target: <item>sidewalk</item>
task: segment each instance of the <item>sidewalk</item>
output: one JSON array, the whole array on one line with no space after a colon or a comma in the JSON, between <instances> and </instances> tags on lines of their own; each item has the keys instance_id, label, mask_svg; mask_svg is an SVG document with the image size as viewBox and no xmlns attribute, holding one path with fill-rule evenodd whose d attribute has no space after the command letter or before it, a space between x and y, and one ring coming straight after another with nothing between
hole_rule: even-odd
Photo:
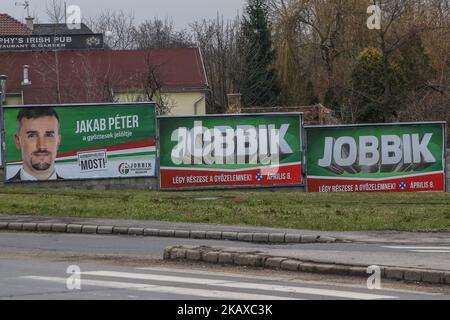
<instances>
[{"instance_id":1,"label":"sidewalk","mask_svg":"<svg viewBox=\"0 0 450 320\"><path fill-rule=\"evenodd\" d=\"M328 237L343 241L366 243L389 244L428 245L446 245L450 246L450 232L436 232L430 233L387 231L347 232L327 231L319 231L288 229L284 229L261 227L226 225L205 224L191 223L180 223L157 221L127 220L111 219L86 218L70 217L56 217L17 215L4 215L0 214L0 222L43 223L70 224L81 225L112 226L149 229L168 230L201 231L210 232L258 234L293 234L315 236L324 238Z\"/></svg>"}]
</instances>

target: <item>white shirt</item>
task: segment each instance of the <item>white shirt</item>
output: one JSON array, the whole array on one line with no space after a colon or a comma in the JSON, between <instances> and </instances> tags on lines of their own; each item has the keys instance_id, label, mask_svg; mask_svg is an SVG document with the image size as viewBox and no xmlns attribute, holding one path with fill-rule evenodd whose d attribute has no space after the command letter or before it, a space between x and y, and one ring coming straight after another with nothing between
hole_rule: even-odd
<instances>
[{"instance_id":1,"label":"white shirt","mask_svg":"<svg viewBox=\"0 0 450 320\"><path fill-rule=\"evenodd\" d=\"M21 168L20 174L21 180L24 181L38 181L39 179L29 174L23 170ZM46 180L57 180L57 176L56 171Z\"/></svg>"}]
</instances>

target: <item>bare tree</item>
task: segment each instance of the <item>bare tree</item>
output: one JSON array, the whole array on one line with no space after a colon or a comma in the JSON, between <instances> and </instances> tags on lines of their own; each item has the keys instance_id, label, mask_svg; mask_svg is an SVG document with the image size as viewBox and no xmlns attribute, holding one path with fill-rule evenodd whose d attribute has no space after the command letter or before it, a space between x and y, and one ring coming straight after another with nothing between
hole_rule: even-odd
<instances>
[{"instance_id":1,"label":"bare tree","mask_svg":"<svg viewBox=\"0 0 450 320\"><path fill-rule=\"evenodd\" d=\"M243 53L239 51L240 20L238 17L233 21L230 20L226 22L218 16L216 20L204 20L191 25L194 41L201 50L211 90L211 93L207 100L207 109L211 112L217 112L222 113L226 111L227 105L227 94L232 93L237 93L239 80L241 76L241 70Z\"/></svg>"},{"instance_id":2,"label":"bare tree","mask_svg":"<svg viewBox=\"0 0 450 320\"><path fill-rule=\"evenodd\" d=\"M64 3L60 0L48 0L46 4L46 14L51 23L55 24L59 24L64 22L65 18L65 7Z\"/></svg>"},{"instance_id":3,"label":"bare tree","mask_svg":"<svg viewBox=\"0 0 450 320\"><path fill-rule=\"evenodd\" d=\"M60 74L61 72L61 68L59 60L59 54L57 50L53 52L35 53L33 57L33 63L34 71L41 80L46 84L46 88L51 88L48 92L48 96L53 98L55 104L59 104L63 103L63 99L62 86Z\"/></svg>"},{"instance_id":4,"label":"bare tree","mask_svg":"<svg viewBox=\"0 0 450 320\"><path fill-rule=\"evenodd\" d=\"M131 82L135 84L136 87L125 90L125 97L121 99L123 102L124 98L127 102L156 102L157 106L156 110L158 115L170 114L173 108L176 107L176 102L167 95L164 92L163 82L160 76L160 70L163 64L155 64L152 56L152 52L149 50L145 57L145 68L140 71L137 71L132 74L130 78Z\"/></svg>"},{"instance_id":5,"label":"bare tree","mask_svg":"<svg viewBox=\"0 0 450 320\"><path fill-rule=\"evenodd\" d=\"M135 19L134 14L130 12L126 12L122 10L118 12L107 10L101 13L98 17L92 18L86 21L93 31L97 33L103 33L105 37L105 43L108 48L115 50L120 50L133 49L135 46Z\"/></svg>"},{"instance_id":6,"label":"bare tree","mask_svg":"<svg viewBox=\"0 0 450 320\"><path fill-rule=\"evenodd\" d=\"M76 100L77 98L82 97L84 101L89 101L114 102L114 86L120 82L120 78L115 73L111 62L108 56L104 55L101 62L94 55L92 52L87 51L77 53L72 64L71 77L75 78L80 85L79 90L72 90L66 93Z\"/></svg>"},{"instance_id":7,"label":"bare tree","mask_svg":"<svg viewBox=\"0 0 450 320\"><path fill-rule=\"evenodd\" d=\"M190 34L185 30L179 31L175 31L173 21L167 18L163 20L154 17L154 20L147 20L138 26L135 31L134 40L137 48L143 49L146 48L160 48L183 47L192 47L193 45Z\"/></svg>"}]
</instances>

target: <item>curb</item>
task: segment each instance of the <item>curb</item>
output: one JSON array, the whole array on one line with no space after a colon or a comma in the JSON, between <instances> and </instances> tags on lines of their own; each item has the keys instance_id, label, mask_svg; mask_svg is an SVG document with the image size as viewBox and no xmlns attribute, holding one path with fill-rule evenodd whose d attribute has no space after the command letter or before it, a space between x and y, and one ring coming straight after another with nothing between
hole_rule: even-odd
<instances>
[{"instance_id":1,"label":"curb","mask_svg":"<svg viewBox=\"0 0 450 320\"><path fill-rule=\"evenodd\" d=\"M165 248L163 258L165 260L172 260L211 263L215 264L252 267L288 271L350 276L367 277L373 274L373 272L368 272L368 266L360 265L330 264L312 261L304 261L294 258L267 255L260 252L239 252L222 249L207 247L172 246ZM382 278L392 280L398 280L410 282L415 282L450 285L450 272L440 270L405 268L386 266L380 266Z\"/></svg>"},{"instance_id":2,"label":"curb","mask_svg":"<svg viewBox=\"0 0 450 320\"><path fill-rule=\"evenodd\" d=\"M29 222L25 223L19 222L0 222L0 231L42 232L81 234L120 235L152 237L168 237L190 239L225 240L255 243L280 244L319 243L331 243L342 242L342 240L325 236L305 234L269 233L254 232L256 233L240 232L214 231L203 231L172 229L141 228L104 225L87 225L56 223L41 223Z\"/></svg>"}]
</instances>

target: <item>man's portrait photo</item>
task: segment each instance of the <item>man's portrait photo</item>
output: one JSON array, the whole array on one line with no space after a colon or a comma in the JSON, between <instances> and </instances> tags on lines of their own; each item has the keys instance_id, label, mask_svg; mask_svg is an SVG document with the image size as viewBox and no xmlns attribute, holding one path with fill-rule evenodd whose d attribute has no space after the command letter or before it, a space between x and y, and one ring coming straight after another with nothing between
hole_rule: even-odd
<instances>
[{"instance_id":1,"label":"man's portrait photo","mask_svg":"<svg viewBox=\"0 0 450 320\"><path fill-rule=\"evenodd\" d=\"M51 180L61 180L62 178L57 173L55 167L55 162L61 141L59 116L53 108L47 107L31 107L29 108L23 108L18 112L16 131L14 137L16 147L21 152L23 164L22 167L15 176L8 180L9 182L28 181Z\"/></svg>"}]
</instances>

